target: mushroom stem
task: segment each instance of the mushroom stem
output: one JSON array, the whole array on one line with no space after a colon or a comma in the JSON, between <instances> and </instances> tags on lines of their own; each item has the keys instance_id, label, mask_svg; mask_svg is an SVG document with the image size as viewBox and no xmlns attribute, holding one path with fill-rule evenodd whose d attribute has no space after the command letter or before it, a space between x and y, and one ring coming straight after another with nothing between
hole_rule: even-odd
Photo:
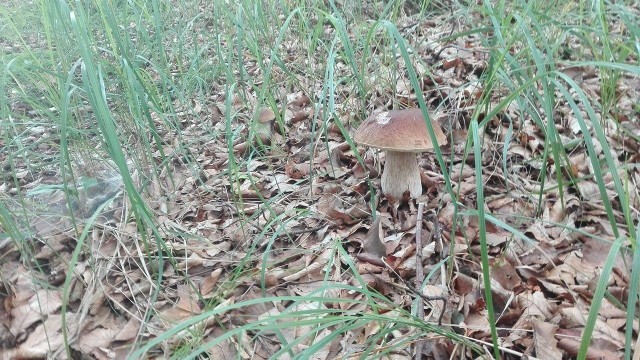
<instances>
[{"instance_id":1,"label":"mushroom stem","mask_svg":"<svg viewBox=\"0 0 640 360\"><path fill-rule=\"evenodd\" d=\"M407 190L410 190L411 197L419 197L422 193L422 188L420 178L420 174L415 153L411 152L398 152L387 150L385 157L385 165L381 180L382 190L385 195L391 196L398 200L402 198L403 193Z\"/></svg>"}]
</instances>

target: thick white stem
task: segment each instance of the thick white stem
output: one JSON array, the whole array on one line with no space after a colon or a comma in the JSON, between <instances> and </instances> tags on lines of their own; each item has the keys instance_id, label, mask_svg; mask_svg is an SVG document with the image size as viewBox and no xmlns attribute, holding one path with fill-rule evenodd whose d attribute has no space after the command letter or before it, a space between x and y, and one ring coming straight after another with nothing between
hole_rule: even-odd
<instances>
[{"instance_id":1,"label":"thick white stem","mask_svg":"<svg viewBox=\"0 0 640 360\"><path fill-rule=\"evenodd\" d=\"M416 154L411 152L402 152L386 151L385 165L381 180L382 190L385 195L392 196L399 201L406 190L410 190L411 197L416 198L422 194L422 188L420 178L420 174L416 158Z\"/></svg>"}]
</instances>

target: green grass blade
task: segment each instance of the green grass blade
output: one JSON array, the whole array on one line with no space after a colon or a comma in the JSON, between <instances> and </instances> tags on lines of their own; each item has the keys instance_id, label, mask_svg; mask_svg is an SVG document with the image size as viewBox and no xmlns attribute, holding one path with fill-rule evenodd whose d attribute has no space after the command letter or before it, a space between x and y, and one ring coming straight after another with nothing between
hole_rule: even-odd
<instances>
[{"instance_id":1,"label":"green grass blade","mask_svg":"<svg viewBox=\"0 0 640 360\"><path fill-rule=\"evenodd\" d=\"M580 359L586 359L591 340L602 302L616 258L618 255L624 238L618 238L613 242L599 278L592 300L588 316L582 338L577 358Z\"/></svg>"}]
</instances>

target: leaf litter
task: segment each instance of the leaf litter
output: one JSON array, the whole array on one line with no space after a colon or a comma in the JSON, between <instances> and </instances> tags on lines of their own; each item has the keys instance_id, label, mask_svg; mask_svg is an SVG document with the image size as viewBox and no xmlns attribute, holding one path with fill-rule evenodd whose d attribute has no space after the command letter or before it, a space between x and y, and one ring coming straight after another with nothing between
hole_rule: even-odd
<instances>
[{"instance_id":1,"label":"leaf litter","mask_svg":"<svg viewBox=\"0 0 640 360\"><path fill-rule=\"evenodd\" d=\"M444 311L442 326L486 345L491 343L480 262L479 225L476 216L457 214L452 201L469 210L476 207L476 184L473 154L463 154L472 111L483 90L477 76L487 68L488 52L476 35L466 35L446 44L431 40L452 26L445 21L407 18L409 41L430 67L429 76L420 79L428 105L441 111L437 117L454 141L443 152L451 166L451 181L456 199L452 199L431 153L419 156L425 195L416 200L437 216L421 219L413 202L401 204L379 195L383 155L348 143L336 119L323 120L321 77L301 77L299 88L276 87L273 108L257 102L257 94L234 100L227 114L222 87L203 103L195 99L191 110L176 102L187 152L167 132L164 152L171 160L157 182L149 183L145 198L158 220L165 248L176 263L160 262L155 244L144 244L128 214L130 206L114 166L102 161L75 161L75 172L83 175L75 205L66 202L57 170L31 172L22 158L17 161L16 177L30 213L37 214L28 224L27 251L16 242L1 242L3 278L0 307L0 348L7 358L66 357L61 325L64 317L72 351L101 359L123 358L135 344L151 340L183 322L209 311L216 315L165 340L160 348L168 354L195 335L203 342L222 339L206 351L211 358L287 358L327 339L324 346L314 350L316 359L353 358L379 349L367 347L374 340L380 347L402 343L385 358L409 358L413 355L402 339L416 332L403 327L382 339L383 324L373 321L333 336L339 324L320 329L317 325L337 314L365 316L382 314L392 320L401 311L410 311L416 295L413 283L416 271L416 233L421 233L423 266L430 277L422 295L446 297L446 307L437 301L421 302L431 323ZM487 223L492 291L501 346L512 356L534 356L541 359L575 358L597 282L615 234L605 212L579 124L568 103L555 103L558 136L569 152L557 175L549 159L543 159L546 137L538 124L513 102L483 128L482 174L487 212L522 235ZM640 100L637 78L624 76L619 83L619 101L613 121L605 123L608 144L619 164L618 175L630 183L630 207L640 209L638 193L640 149L637 104ZM603 299L587 358L620 358L627 315L619 304L627 302L629 256L619 255L607 285L614 299ZM395 91L381 86L366 98L367 113L393 106L418 106L402 60L396 73L383 66L366 81L394 83ZM336 85L336 113L347 130L353 130L360 120L350 84ZM600 73L590 66L557 66L574 79L578 78L591 101L600 101ZM456 348L451 341L433 334L423 334L430 357L474 357L468 348ZM82 227L91 226L66 294L62 287ZM610 173L604 175L620 236L629 236ZM288 67L301 66L294 40L286 41ZM234 117L232 151L224 139L210 134L225 134L225 117ZM15 182L5 180L1 188L15 203L18 194ZM349 67L338 61L337 76L349 76ZM286 75L274 68L273 83L284 83ZM282 331L262 330L260 324L280 324ZM31 129L35 138L52 136L42 129ZM544 186L539 182L542 167L550 169ZM596 156L603 158L603 144L595 143ZM565 180L565 193L559 194L558 176ZM157 275L162 274L162 289L156 295ZM253 75L258 86L261 74L254 65ZM496 104L507 89L496 89ZM102 209L99 218L89 222L96 209ZM60 311L66 295L68 301L66 314ZM311 312L316 323L304 324ZM438 264L447 256L446 268ZM633 323L637 340L638 322ZM309 301L322 296L326 301Z\"/></svg>"}]
</instances>

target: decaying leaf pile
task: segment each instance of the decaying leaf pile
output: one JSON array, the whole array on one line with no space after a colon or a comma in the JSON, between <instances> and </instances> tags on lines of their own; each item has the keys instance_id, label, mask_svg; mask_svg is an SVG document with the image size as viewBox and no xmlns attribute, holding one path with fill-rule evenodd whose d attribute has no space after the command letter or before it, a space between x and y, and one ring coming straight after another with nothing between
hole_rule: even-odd
<instances>
[{"instance_id":1,"label":"decaying leaf pile","mask_svg":"<svg viewBox=\"0 0 640 360\"><path fill-rule=\"evenodd\" d=\"M478 173L469 130L478 100L490 92L492 106L497 106L511 93L505 88L486 89L480 79L490 65L490 50L479 32L442 41L448 34L464 32L464 26L445 18L421 18L408 11L395 25L413 50L411 55L429 112L442 126L451 141L441 149L452 192L433 153L419 154L424 195L407 203L386 199L379 191L384 154L354 144L348 136L368 114L387 109L419 106L401 53L394 62L376 57L376 48L368 49L377 71L364 75L370 91L360 97L351 65L337 53L329 86L326 71L327 54L313 58L286 34L277 58L289 69L300 69L294 86L280 66L271 67L269 89L260 88L269 51L259 60L247 51L242 65L256 86L241 91L222 81L211 84L205 98L174 100L177 127L165 127L163 114L153 114L164 145L152 155L160 173L129 163L135 182L156 221L162 241L138 227L120 175L109 162L76 154L77 191L68 202L63 190L38 191L62 183L58 164L33 167L26 156L12 159L12 174L2 180L3 197L28 236L24 242L1 237L0 352L7 358L59 358L87 354L96 359L124 358L134 349L156 340L147 356L196 351L199 345L213 359L288 357L316 346L314 359L353 358L387 352L386 358L410 358L413 343L426 338L425 354L434 359L474 357L492 347L481 270L476 174L481 173L486 211L494 220L486 222L492 291L501 349L506 357L532 356L542 359L573 358L577 353L594 291L613 240L633 234L625 224L621 200L614 190L613 170L627 185L629 206L637 223L639 205L640 121L640 79L622 72L616 88L617 105L604 117L599 107L593 107L606 136L606 148L596 140L593 144L607 187L599 190L582 129L572 105L559 95L553 109L554 118L537 121L531 114L545 114L537 103L524 110L515 99L490 119L490 107L479 112L482 168ZM616 260L596 324L588 358L618 359L624 351L630 256L623 250ZM467 344L414 326L393 324L394 319L421 321L410 315L416 303L416 231L420 227L426 280L422 295L446 300L423 300L427 324L468 339ZM589 65L567 65L576 59L566 58L552 65L578 84L593 105L601 102L601 70ZM45 126L28 129L28 140L41 143L37 150L44 154L60 151L53 141L56 131ZM570 90L591 137L597 138L584 103ZM559 165L547 149L547 142L560 142L567 155ZM28 104L11 103L12 111L31 116ZM324 24L324 40L337 37L334 25ZM539 125L550 123L558 137L550 139ZM604 201L611 201L616 227L608 219ZM566 46L578 52L580 39L568 37ZM507 52L515 57L526 44L516 44ZM606 168L604 155L611 155L617 168ZM417 203L424 203L425 213L418 216ZM9 163L7 152L0 152L4 165ZM387 46L381 27L379 45ZM136 152L134 139L128 152ZM263 90L271 94L265 102Z\"/></svg>"}]
</instances>

